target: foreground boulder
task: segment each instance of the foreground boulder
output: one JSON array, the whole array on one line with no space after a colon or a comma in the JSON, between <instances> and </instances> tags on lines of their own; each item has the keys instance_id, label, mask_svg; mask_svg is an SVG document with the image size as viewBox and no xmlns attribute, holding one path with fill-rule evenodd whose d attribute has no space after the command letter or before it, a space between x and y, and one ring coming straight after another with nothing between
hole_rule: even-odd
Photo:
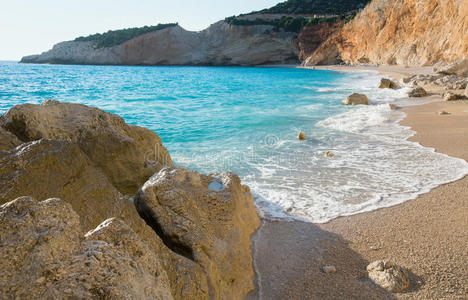
<instances>
[{"instance_id":1,"label":"foreground boulder","mask_svg":"<svg viewBox=\"0 0 468 300\"><path fill-rule=\"evenodd\" d=\"M407 94L411 97L423 97L427 96L427 93L425 89L421 87L417 87L415 88L414 88Z\"/></svg>"},{"instance_id":2,"label":"foreground boulder","mask_svg":"<svg viewBox=\"0 0 468 300\"><path fill-rule=\"evenodd\" d=\"M395 82L389 79L383 78L382 78L380 83L379 88L386 88L395 89L399 87L399 85Z\"/></svg>"},{"instance_id":3,"label":"foreground boulder","mask_svg":"<svg viewBox=\"0 0 468 300\"><path fill-rule=\"evenodd\" d=\"M138 189L151 175L160 170L163 166L172 164L170 156L157 135L153 132L147 129L131 125L127 125L121 117L90 107L81 104L61 103L54 100L49 100L40 105L27 104L15 106L0 117L0 126L17 136L23 142L35 141L41 139L68 139L74 142L107 177L112 184L123 194L134 194Z\"/></svg>"},{"instance_id":4,"label":"foreground boulder","mask_svg":"<svg viewBox=\"0 0 468 300\"><path fill-rule=\"evenodd\" d=\"M375 261L367 266L368 275L371 280L378 285L390 292L396 293L404 291L410 287L411 283L410 283L408 271L402 267L395 264L389 261Z\"/></svg>"},{"instance_id":5,"label":"foreground boulder","mask_svg":"<svg viewBox=\"0 0 468 300\"><path fill-rule=\"evenodd\" d=\"M29 195L41 200L53 197L59 197L72 206L80 221L75 224L81 228L73 229L85 232L94 228L108 218L117 217L123 220L153 252L158 254L170 280L171 290L176 299L184 299L188 297L198 299L204 299L208 292L206 276L199 265L167 248L159 237L144 221L137 212L132 202L126 198L109 182L107 178L99 169L95 168L90 160L77 145L70 141L64 140L41 140L22 144L16 148L8 151L0 151L0 205L23 195ZM53 215L54 211L48 212Z\"/></svg>"},{"instance_id":6,"label":"foreground boulder","mask_svg":"<svg viewBox=\"0 0 468 300\"><path fill-rule=\"evenodd\" d=\"M59 199L50 199L40 202L28 197L21 197L0 207L0 252L0 264L2 271L0 275L0 288L3 297L10 299L159 299L183 299L174 296L169 276L159 252L154 252L132 229L119 219L108 219L93 230L84 235L80 225L80 219L69 204ZM203 292L204 286L199 286L196 294L186 294L185 297L200 299L208 298ZM181 278L185 275L181 272Z\"/></svg>"},{"instance_id":7,"label":"foreground boulder","mask_svg":"<svg viewBox=\"0 0 468 300\"><path fill-rule=\"evenodd\" d=\"M242 185L239 178L231 173L206 176L193 171L175 168L165 168L145 183L136 196L134 202L139 212L152 227L156 230L171 249L200 264L208 274L211 293L210 297L216 299L241 299L254 288L253 281L254 275L250 250L251 242L250 237L260 223L249 188Z\"/></svg>"},{"instance_id":8,"label":"foreground boulder","mask_svg":"<svg viewBox=\"0 0 468 300\"><path fill-rule=\"evenodd\" d=\"M350 106L359 105L369 105L369 100L367 96L363 94L353 93L353 94L347 97L342 103L346 105L352 105Z\"/></svg>"}]
</instances>

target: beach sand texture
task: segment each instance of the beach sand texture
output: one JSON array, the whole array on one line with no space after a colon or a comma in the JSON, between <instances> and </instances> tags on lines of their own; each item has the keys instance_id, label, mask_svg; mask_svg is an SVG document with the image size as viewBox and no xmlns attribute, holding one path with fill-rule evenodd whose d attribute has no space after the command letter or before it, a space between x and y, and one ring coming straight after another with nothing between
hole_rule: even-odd
<instances>
[{"instance_id":1,"label":"beach sand texture","mask_svg":"<svg viewBox=\"0 0 468 300\"><path fill-rule=\"evenodd\" d=\"M254 237L254 252L257 281L262 299L468 299L468 176L461 180L440 186L414 200L395 206L347 217L341 217L324 224L265 220ZM438 102L405 108L407 116L400 124L412 127L417 133L411 140L451 156L468 160L468 101L442 102L440 98ZM412 287L404 293L392 294L373 284L367 277L366 267L371 261L389 259L410 270ZM401 78L422 71L414 69L383 67L374 69L394 78ZM322 272L322 266L333 265L338 270L333 275ZM448 111L451 115L438 115L441 110ZM251 295L257 295L259 290Z\"/></svg>"}]
</instances>

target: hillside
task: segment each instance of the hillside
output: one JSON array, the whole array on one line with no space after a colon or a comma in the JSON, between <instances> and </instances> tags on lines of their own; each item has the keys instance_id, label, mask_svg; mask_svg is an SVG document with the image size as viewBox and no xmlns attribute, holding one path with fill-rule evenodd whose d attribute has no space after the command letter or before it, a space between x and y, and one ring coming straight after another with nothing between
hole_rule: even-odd
<instances>
[{"instance_id":1,"label":"hillside","mask_svg":"<svg viewBox=\"0 0 468 300\"><path fill-rule=\"evenodd\" d=\"M358 15L308 57L305 63L307 65L346 63L353 64L367 63L385 65L408 65L413 66L432 65L441 61L449 62L468 57L468 41L467 37L468 27L468 1L454 0L397 0L393 1L383 0L374 0Z\"/></svg>"},{"instance_id":2,"label":"hillside","mask_svg":"<svg viewBox=\"0 0 468 300\"><path fill-rule=\"evenodd\" d=\"M346 14L353 10L358 10L364 8L366 4L370 2L370 0L336 0L332 1L328 0L289 0L278 4L273 7L256 12L252 12L251 14L261 13L262 14L303 14L332 15L337 15Z\"/></svg>"},{"instance_id":3,"label":"hillside","mask_svg":"<svg viewBox=\"0 0 468 300\"><path fill-rule=\"evenodd\" d=\"M99 33L83 37L76 38L74 41L83 42L93 42L95 48L104 48L119 45L127 41L144 34L157 31L162 30L166 28L173 27L179 25L176 23L170 23L168 24L159 24L155 26L147 26L136 28L132 28L117 30L110 30L104 33L100 34Z\"/></svg>"}]
</instances>

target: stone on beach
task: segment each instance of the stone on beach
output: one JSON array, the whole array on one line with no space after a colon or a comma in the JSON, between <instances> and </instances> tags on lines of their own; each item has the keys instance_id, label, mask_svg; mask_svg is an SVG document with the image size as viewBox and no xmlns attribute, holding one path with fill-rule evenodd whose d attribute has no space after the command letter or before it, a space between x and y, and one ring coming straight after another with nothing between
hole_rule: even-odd
<instances>
[{"instance_id":1,"label":"stone on beach","mask_svg":"<svg viewBox=\"0 0 468 300\"><path fill-rule=\"evenodd\" d=\"M390 109L393 110L397 110L401 108L394 104L389 104Z\"/></svg>"},{"instance_id":2,"label":"stone on beach","mask_svg":"<svg viewBox=\"0 0 468 300\"><path fill-rule=\"evenodd\" d=\"M444 101L449 101L462 100L467 98L464 95L458 94L451 92L447 92L443 94L443 97Z\"/></svg>"},{"instance_id":3,"label":"stone on beach","mask_svg":"<svg viewBox=\"0 0 468 300\"><path fill-rule=\"evenodd\" d=\"M369 105L369 100L367 96L363 94L355 93L353 93L353 94L347 97L342 103L346 105L352 105L350 106L359 105Z\"/></svg>"},{"instance_id":4,"label":"stone on beach","mask_svg":"<svg viewBox=\"0 0 468 300\"><path fill-rule=\"evenodd\" d=\"M440 110L439 115L449 115L452 113L445 111L441 111Z\"/></svg>"},{"instance_id":5,"label":"stone on beach","mask_svg":"<svg viewBox=\"0 0 468 300\"><path fill-rule=\"evenodd\" d=\"M383 78L382 78L380 83L379 88L384 89L382 88L386 88L395 89L399 87L399 85L395 82L389 79Z\"/></svg>"},{"instance_id":6,"label":"stone on beach","mask_svg":"<svg viewBox=\"0 0 468 300\"><path fill-rule=\"evenodd\" d=\"M425 89L421 87L417 87L415 88L414 88L407 94L411 97L423 97L427 95L427 93Z\"/></svg>"},{"instance_id":7,"label":"stone on beach","mask_svg":"<svg viewBox=\"0 0 468 300\"><path fill-rule=\"evenodd\" d=\"M376 284L389 291L389 292L396 293L404 291L409 288L411 284L409 279L409 275L408 271L404 268L395 264L388 260L381 260L379 261L375 261L371 263L367 266L368 275L371 280Z\"/></svg>"},{"instance_id":8,"label":"stone on beach","mask_svg":"<svg viewBox=\"0 0 468 300\"><path fill-rule=\"evenodd\" d=\"M298 139L301 140L306 140L306 135L302 132L300 132L298 136Z\"/></svg>"},{"instance_id":9,"label":"stone on beach","mask_svg":"<svg viewBox=\"0 0 468 300\"><path fill-rule=\"evenodd\" d=\"M332 274L337 272L337 270L335 266L329 265L331 266L324 266L322 269L324 273L328 274Z\"/></svg>"},{"instance_id":10,"label":"stone on beach","mask_svg":"<svg viewBox=\"0 0 468 300\"><path fill-rule=\"evenodd\" d=\"M327 151L325 154L325 156L329 158L333 158L335 156L331 151Z\"/></svg>"}]
</instances>

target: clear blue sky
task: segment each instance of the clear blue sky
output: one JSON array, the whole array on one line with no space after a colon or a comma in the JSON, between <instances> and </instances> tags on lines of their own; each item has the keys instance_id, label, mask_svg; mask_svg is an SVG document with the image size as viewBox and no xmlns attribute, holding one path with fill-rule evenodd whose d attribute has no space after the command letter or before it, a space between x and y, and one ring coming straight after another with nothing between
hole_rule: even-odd
<instances>
[{"instance_id":1,"label":"clear blue sky","mask_svg":"<svg viewBox=\"0 0 468 300\"><path fill-rule=\"evenodd\" d=\"M60 0L0 0L0 60L19 60L22 56L40 53L49 49L57 42L74 39L76 37L109 30L148 25L155 25L159 23L179 22L180 25L189 30L200 30L205 28L210 24L229 16L270 7L282 1L278 0L236 0L232 1L214 0L84 0L77 1Z\"/></svg>"}]
</instances>

